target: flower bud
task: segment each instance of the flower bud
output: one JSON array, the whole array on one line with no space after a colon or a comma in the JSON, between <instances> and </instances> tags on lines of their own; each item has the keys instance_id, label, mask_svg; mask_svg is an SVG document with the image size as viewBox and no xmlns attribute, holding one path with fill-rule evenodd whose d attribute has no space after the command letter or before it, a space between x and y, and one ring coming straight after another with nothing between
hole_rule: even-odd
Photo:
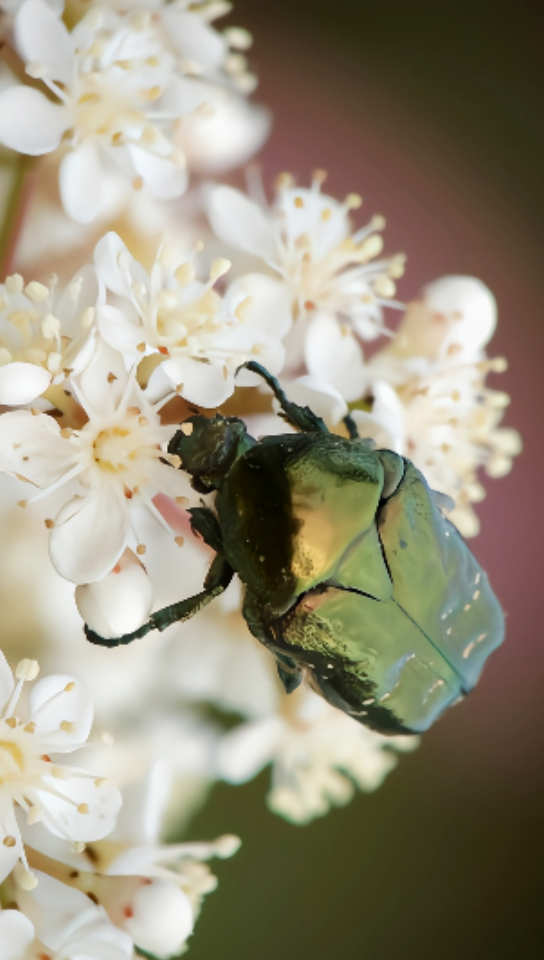
<instances>
[{"instance_id":1,"label":"flower bud","mask_svg":"<svg viewBox=\"0 0 544 960\"><path fill-rule=\"evenodd\" d=\"M101 580L78 586L75 591L75 598L78 609L82 617L92 630L106 639L112 639L134 631L146 621L151 611L153 603L153 587L145 569L137 557L131 550L127 549L112 571Z\"/></svg>"}]
</instances>

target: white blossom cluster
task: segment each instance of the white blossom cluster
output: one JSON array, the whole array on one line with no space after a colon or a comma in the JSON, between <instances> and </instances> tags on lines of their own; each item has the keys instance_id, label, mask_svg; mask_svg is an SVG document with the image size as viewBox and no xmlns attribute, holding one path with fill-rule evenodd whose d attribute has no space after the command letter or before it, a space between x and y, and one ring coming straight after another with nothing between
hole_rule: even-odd
<instances>
[{"instance_id":1,"label":"white blossom cluster","mask_svg":"<svg viewBox=\"0 0 544 960\"><path fill-rule=\"evenodd\" d=\"M241 616L240 582L185 625L112 650L89 645L82 635L82 620L103 637L118 638L137 629L160 607L201 591L211 552L191 531L187 509L202 503L168 444L191 412L224 410L244 418L255 437L289 430L255 376L238 368L255 359L280 378L291 400L308 405L340 434L349 411L363 436L412 459L433 486L455 502L451 518L466 537L479 531L474 505L486 494L481 478L507 474L521 445L517 432L499 425L509 397L487 386L486 376L506 370L506 360L485 354L497 321L496 300L483 282L471 277L446 277L431 282L406 306L396 293L405 257L383 253L383 217L361 218L361 196L350 192L342 202L325 193L325 172L315 170L307 187L282 173L271 203L252 173L246 192L212 179L253 157L269 132L268 112L248 99L256 84L246 56L252 39L244 28L217 26L231 5L220 0L0 0L3 60L0 70L0 141L16 183L0 235L3 257L0 292L0 605L5 612L0 643L15 667L15 679L0 652L0 960L131 958L139 951L161 960L178 957L193 929L203 896L216 885L205 860L234 854L239 840L228 835L212 843L163 843L164 836L179 835L217 780L239 785L271 766L270 810L302 824L350 800L356 790L375 790L413 739L381 737L330 706L304 685L287 698L280 686L272 658L250 635ZM97 731L83 770L58 759L83 747L95 714ZM28 691L39 665L52 669Z\"/></svg>"}]
</instances>

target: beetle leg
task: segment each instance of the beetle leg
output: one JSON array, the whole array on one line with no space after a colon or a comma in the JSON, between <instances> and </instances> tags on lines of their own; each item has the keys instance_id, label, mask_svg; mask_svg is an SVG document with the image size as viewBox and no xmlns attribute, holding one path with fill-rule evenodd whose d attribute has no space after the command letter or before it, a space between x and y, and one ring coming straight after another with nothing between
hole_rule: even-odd
<instances>
[{"instance_id":1,"label":"beetle leg","mask_svg":"<svg viewBox=\"0 0 544 960\"><path fill-rule=\"evenodd\" d=\"M359 440L360 437L356 423L351 415L349 413L343 418L343 422L348 430L349 439L354 440Z\"/></svg>"},{"instance_id":2,"label":"beetle leg","mask_svg":"<svg viewBox=\"0 0 544 960\"><path fill-rule=\"evenodd\" d=\"M303 679L303 673L296 665L294 661L289 658L276 658L276 664L277 672L287 694L294 692L299 686ZM287 665L289 662L292 666Z\"/></svg>"},{"instance_id":3,"label":"beetle leg","mask_svg":"<svg viewBox=\"0 0 544 960\"><path fill-rule=\"evenodd\" d=\"M296 428L305 433L329 433L324 421L319 417L308 407L303 407L289 400L277 379L270 374L263 366L255 361L249 361L237 369L244 368L261 376L272 390L281 407L284 418Z\"/></svg>"},{"instance_id":4,"label":"beetle leg","mask_svg":"<svg viewBox=\"0 0 544 960\"><path fill-rule=\"evenodd\" d=\"M152 614L148 622L135 631L116 638L107 639L100 636L85 625L84 630L86 636L89 641L95 644L111 648L120 645L126 645L156 629L162 631L174 623L181 623L191 618L218 596L224 592L231 582L234 572L228 563L221 555L217 555L214 559L204 582L204 590L196 595L168 606Z\"/></svg>"},{"instance_id":5,"label":"beetle leg","mask_svg":"<svg viewBox=\"0 0 544 960\"><path fill-rule=\"evenodd\" d=\"M196 507L188 509L190 517L190 522L193 532L198 533L202 538L216 553L221 554L223 549L221 533L219 522L212 510L207 507Z\"/></svg>"}]
</instances>

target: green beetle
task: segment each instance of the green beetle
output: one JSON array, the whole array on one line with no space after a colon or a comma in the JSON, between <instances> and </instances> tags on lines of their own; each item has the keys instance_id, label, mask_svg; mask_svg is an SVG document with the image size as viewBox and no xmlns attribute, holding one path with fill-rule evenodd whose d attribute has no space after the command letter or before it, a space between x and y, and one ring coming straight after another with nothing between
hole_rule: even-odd
<instances>
[{"instance_id":1,"label":"green beetle","mask_svg":"<svg viewBox=\"0 0 544 960\"><path fill-rule=\"evenodd\" d=\"M442 515L440 496L430 490L421 472L410 461L388 450L375 450L360 438L351 417L346 419L350 440L331 433L310 409L290 402L276 380L260 365L252 361L245 366L268 382L281 406L282 416L300 432L254 440L239 418L217 416L211 420L196 414L173 438L168 449L179 456L197 492L216 492L215 512L205 506L190 510L192 526L216 552L201 593L157 612L139 630L117 639L105 640L86 627L87 639L110 647L189 618L226 589L236 571L245 587L243 614L251 633L274 653L280 678L289 694L306 677L313 688L335 706L381 734L410 734L426 730L445 709L475 686L488 655L503 641L504 615L484 573L454 526Z\"/></svg>"}]
</instances>

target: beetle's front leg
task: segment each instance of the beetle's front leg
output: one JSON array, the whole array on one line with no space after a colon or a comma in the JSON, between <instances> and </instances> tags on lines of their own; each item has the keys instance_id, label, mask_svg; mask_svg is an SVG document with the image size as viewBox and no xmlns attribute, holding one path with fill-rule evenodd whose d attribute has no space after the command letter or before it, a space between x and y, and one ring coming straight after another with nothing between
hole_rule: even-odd
<instances>
[{"instance_id":1,"label":"beetle's front leg","mask_svg":"<svg viewBox=\"0 0 544 960\"><path fill-rule=\"evenodd\" d=\"M237 369L246 369L261 376L272 390L281 407L285 419L302 432L311 433L329 433L324 421L319 417L308 407L303 407L289 400L277 379L270 374L263 366L255 361L249 361Z\"/></svg>"},{"instance_id":2,"label":"beetle's front leg","mask_svg":"<svg viewBox=\"0 0 544 960\"><path fill-rule=\"evenodd\" d=\"M222 555L218 554L214 559L204 582L204 590L196 595L166 607L151 615L148 622L135 631L117 638L107 639L100 636L85 625L84 630L87 639L94 644L111 648L120 645L126 645L154 630L162 631L174 623L181 623L191 618L227 589L235 572Z\"/></svg>"}]
</instances>

